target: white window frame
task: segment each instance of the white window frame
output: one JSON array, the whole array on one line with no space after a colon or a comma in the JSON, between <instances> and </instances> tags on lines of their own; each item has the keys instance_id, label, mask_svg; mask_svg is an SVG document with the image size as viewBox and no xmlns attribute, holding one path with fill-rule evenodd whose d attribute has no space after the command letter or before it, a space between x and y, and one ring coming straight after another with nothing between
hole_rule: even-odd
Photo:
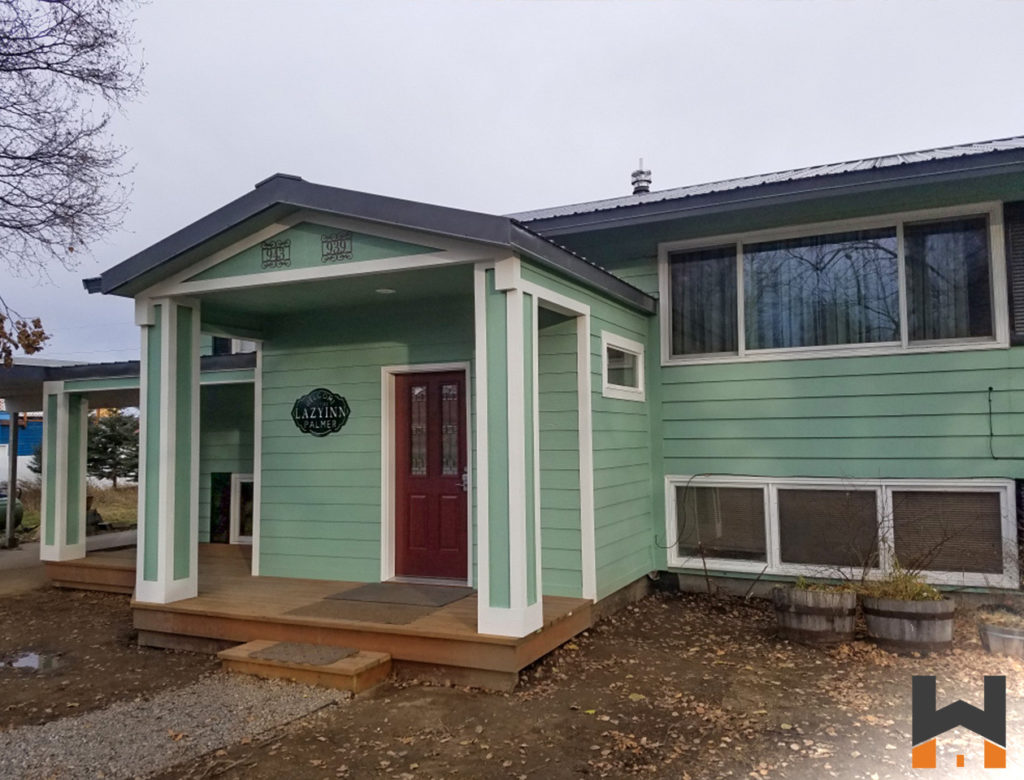
<instances>
[{"instance_id":1,"label":"white window frame","mask_svg":"<svg viewBox=\"0 0 1024 780\"><path fill-rule=\"evenodd\" d=\"M601 330L602 346L601 356L602 370L602 396L609 398L642 402L645 401L644 345L638 342L608 331ZM622 352L633 355L636 359L636 366L637 386L633 387L611 383L609 379L609 370L607 352L609 347Z\"/></svg>"},{"instance_id":2,"label":"white window frame","mask_svg":"<svg viewBox=\"0 0 1024 780\"><path fill-rule=\"evenodd\" d=\"M1003 570L1001 574L966 572L925 571L921 574L927 582L938 585L1018 589L1020 585L1018 562L1014 559L1017 549L1016 498L1014 481L1007 479L977 479L955 480L929 479L887 479L883 480L820 478L785 478L705 475L691 476L668 475L665 480L667 564L670 569L722 573L749 573L788 576L859 579L863 572L859 567L785 563L781 561L778 498L778 489L858 490L875 492L879 530L879 567L865 571L869 579L881 578L890 570L894 538L891 508L893 492L920 490L930 492L994 492L1000 495ZM760 488L764 491L765 514L766 562L759 561L678 555L678 528L676 490L688 487Z\"/></svg>"},{"instance_id":3,"label":"white window frame","mask_svg":"<svg viewBox=\"0 0 1024 780\"><path fill-rule=\"evenodd\" d=\"M1002 202L983 202L948 208L908 211L862 218L824 222L661 243L658 248L659 296L664 305L659 306L662 366L731 362L750 362L868 355L907 354L1001 348L1009 348L1009 331ZM893 226L897 232L899 297L901 336L899 341L864 344L833 345L753 350L747 350L745 344L743 244L809 237L858 230L878 229ZM962 218L971 216L987 217L989 232L990 289L993 323L993 337L910 342L906 288L904 223ZM735 244L737 292L737 352L684 355L673 355L671 339L672 305L669 255L674 252L725 246Z\"/></svg>"}]
</instances>

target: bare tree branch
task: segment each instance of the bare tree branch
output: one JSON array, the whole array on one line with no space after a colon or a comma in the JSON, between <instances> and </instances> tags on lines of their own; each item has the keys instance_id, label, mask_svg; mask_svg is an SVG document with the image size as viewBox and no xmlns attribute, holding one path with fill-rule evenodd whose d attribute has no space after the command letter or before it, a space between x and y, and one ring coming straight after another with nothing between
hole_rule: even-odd
<instances>
[{"instance_id":1,"label":"bare tree branch","mask_svg":"<svg viewBox=\"0 0 1024 780\"><path fill-rule=\"evenodd\" d=\"M127 199L125 150L109 139L110 114L140 93L142 66L133 54L132 16L137 0L0 0L0 257L9 275L42 274L53 261L69 269L77 265L77 254L120 224ZM0 298L0 364L9 365L16 349L28 354L40 350L47 337L38 319L19 316Z\"/></svg>"}]
</instances>

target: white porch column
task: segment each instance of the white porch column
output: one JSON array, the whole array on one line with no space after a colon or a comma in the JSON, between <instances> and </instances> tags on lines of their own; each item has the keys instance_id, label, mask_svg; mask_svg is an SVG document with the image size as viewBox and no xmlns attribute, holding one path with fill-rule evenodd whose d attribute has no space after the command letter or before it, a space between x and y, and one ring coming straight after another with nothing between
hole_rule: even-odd
<instances>
[{"instance_id":1,"label":"white porch column","mask_svg":"<svg viewBox=\"0 0 1024 780\"><path fill-rule=\"evenodd\" d=\"M44 387L44 426L43 430L40 559L46 561L62 561L83 558L86 553L86 459L88 406L85 397L64 392L62 382L45 382Z\"/></svg>"},{"instance_id":2,"label":"white porch column","mask_svg":"<svg viewBox=\"0 0 1024 780\"><path fill-rule=\"evenodd\" d=\"M528 635L543 626L539 522L535 463L535 336L536 328L533 298L519 290L519 259L510 257L489 270L479 265L475 271L476 385L477 413L477 469L478 609L477 630L481 633L519 637Z\"/></svg>"},{"instance_id":3,"label":"white porch column","mask_svg":"<svg viewBox=\"0 0 1024 780\"><path fill-rule=\"evenodd\" d=\"M135 598L142 602L165 603L195 597L198 593L199 347L200 324L198 302L192 300L161 298L137 303L137 324L141 325L140 406L140 454L137 565Z\"/></svg>"}]
</instances>

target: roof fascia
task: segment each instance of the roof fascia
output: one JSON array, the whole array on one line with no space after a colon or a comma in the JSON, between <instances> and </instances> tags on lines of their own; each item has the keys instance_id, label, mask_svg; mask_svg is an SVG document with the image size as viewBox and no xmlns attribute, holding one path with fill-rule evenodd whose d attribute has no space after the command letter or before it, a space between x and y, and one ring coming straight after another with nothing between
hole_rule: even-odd
<instances>
[{"instance_id":1,"label":"roof fascia","mask_svg":"<svg viewBox=\"0 0 1024 780\"><path fill-rule=\"evenodd\" d=\"M1024 172L1024 149L1010 152L995 152L971 158L961 157L858 171L844 172L820 177L768 183L641 204L533 220L525 223L531 229L548 236L568 235L593 230L600 230L641 225L675 218L700 216L747 208L755 205L784 204L828 197L859 194L924 184L952 182Z\"/></svg>"}]
</instances>

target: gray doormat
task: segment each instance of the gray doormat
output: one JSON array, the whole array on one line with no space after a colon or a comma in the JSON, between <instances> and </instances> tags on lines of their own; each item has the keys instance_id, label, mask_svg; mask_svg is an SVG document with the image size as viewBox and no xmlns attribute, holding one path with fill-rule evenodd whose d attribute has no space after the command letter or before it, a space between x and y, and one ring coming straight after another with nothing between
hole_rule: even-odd
<instances>
[{"instance_id":1,"label":"gray doormat","mask_svg":"<svg viewBox=\"0 0 1024 780\"><path fill-rule=\"evenodd\" d=\"M436 609L429 607L325 599L289 611L285 614L324 619L401 625L410 623L433 613Z\"/></svg>"},{"instance_id":2,"label":"gray doormat","mask_svg":"<svg viewBox=\"0 0 1024 780\"><path fill-rule=\"evenodd\" d=\"M281 642L249 654L251 658L317 666L326 666L358 653L355 648L325 646L294 642Z\"/></svg>"},{"instance_id":3,"label":"gray doormat","mask_svg":"<svg viewBox=\"0 0 1024 780\"><path fill-rule=\"evenodd\" d=\"M385 582L383 583L371 583L327 596L327 599L347 601L368 602L387 604L440 607L469 596L474 592L472 588L465 587L409 583Z\"/></svg>"}]
</instances>

